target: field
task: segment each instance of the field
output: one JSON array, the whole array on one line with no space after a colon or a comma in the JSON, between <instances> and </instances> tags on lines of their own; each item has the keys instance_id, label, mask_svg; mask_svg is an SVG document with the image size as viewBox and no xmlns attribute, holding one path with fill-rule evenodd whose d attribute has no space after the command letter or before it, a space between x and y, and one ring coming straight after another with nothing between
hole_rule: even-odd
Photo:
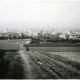
<instances>
[{"instance_id":1,"label":"field","mask_svg":"<svg viewBox=\"0 0 80 80\"><path fill-rule=\"evenodd\" d=\"M26 42L25 38L24 40L20 39L21 40L0 40L0 50L11 51L17 51L20 47L20 45L25 43Z\"/></svg>"},{"instance_id":2,"label":"field","mask_svg":"<svg viewBox=\"0 0 80 80\"><path fill-rule=\"evenodd\" d=\"M30 44L26 45L26 44L23 46L35 47L80 47L80 43L45 43L41 44Z\"/></svg>"},{"instance_id":3,"label":"field","mask_svg":"<svg viewBox=\"0 0 80 80\"><path fill-rule=\"evenodd\" d=\"M36 51L49 52L80 52L80 47L30 47L28 48L32 51Z\"/></svg>"},{"instance_id":4,"label":"field","mask_svg":"<svg viewBox=\"0 0 80 80\"><path fill-rule=\"evenodd\" d=\"M80 64L80 47L78 46L73 46L75 47L71 46L69 48L69 45L67 44L68 46L66 47L59 46L58 48L58 46L54 47L50 46L51 47L47 46L48 47L44 46L45 47L39 46L29 46L29 51L26 51L25 47L20 44L26 43L24 42L27 40L21 40L17 41L13 40L15 41L0 41L0 50L5 49L5 50L8 49L8 51L3 52L2 50L0 53L0 79L80 79L80 66L79 68ZM11 51L12 49L16 49L16 51ZM19 45L17 45L17 42L19 42ZM18 49L19 46L19 51ZM61 43L60 45L62 45Z\"/></svg>"}]
</instances>

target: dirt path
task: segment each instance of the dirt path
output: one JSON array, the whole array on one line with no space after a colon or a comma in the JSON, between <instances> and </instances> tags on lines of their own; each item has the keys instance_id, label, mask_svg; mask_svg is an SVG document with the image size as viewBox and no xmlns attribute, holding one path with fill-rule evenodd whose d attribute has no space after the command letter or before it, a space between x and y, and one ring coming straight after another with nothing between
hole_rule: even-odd
<instances>
[{"instance_id":1,"label":"dirt path","mask_svg":"<svg viewBox=\"0 0 80 80\"><path fill-rule=\"evenodd\" d=\"M36 77L32 74L32 70L30 62L31 62L30 59L29 55L28 54L27 55L25 51L21 50L19 51L20 55L20 56L24 63L23 62L23 67L24 71L25 79L27 78L28 79L34 79Z\"/></svg>"}]
</instances>

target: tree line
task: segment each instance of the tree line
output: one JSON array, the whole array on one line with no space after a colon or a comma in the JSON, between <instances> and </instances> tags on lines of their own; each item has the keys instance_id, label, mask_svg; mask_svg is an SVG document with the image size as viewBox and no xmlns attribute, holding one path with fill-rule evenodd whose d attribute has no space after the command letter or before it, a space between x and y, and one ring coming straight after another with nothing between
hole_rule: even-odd
<instances>
[{"instance_id":1,"label":"tree line","mask_svg":"<svg viewBox=\"0 0 80 80\"><path fill-rule=\"evenodd\" d=\"M28 32L28 34L23 32L19 33L15 32L17 33L10 32L2 33L0 33L0 39L4 40L5 39L23 39L34 38L47 39L57 39L55 40L62 39L67 39L65 40L72 39L80 39L80 31L78 30L72 31L74 30L70 30L69 33L65 32L67 33L60 32L56 32L54 35L53 32L47 31L45 32L42 30L36 34L36 36L32 33L30 36Z\"/></svg>"}]
</instances>

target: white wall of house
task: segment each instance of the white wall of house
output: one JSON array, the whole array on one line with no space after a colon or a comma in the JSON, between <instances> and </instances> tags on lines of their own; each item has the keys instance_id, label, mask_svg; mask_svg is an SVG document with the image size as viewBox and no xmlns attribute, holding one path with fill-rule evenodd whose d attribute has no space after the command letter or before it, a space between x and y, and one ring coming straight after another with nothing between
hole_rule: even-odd
<instances>
[{"instance_id":1,"label":"white wall of house","mask_svg":"<svg viewBox=\"0 0 80 80\"><path fill-rule=\"evenodd\" d=\"M65 39L65 34L59 34L61 35L58 37L63 38Z\"/></svg>"}]
</instances>

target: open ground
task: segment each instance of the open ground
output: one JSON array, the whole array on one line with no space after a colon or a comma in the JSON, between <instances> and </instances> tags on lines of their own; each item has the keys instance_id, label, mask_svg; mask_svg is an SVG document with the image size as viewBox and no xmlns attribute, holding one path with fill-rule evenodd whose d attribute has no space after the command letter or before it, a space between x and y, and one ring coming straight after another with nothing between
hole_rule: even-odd
<instances>
[{"instance_id":1,"label":"open ground","mask_svg":"<svg viewBox=\"0 0 80 80\"><path fill-rule=\"evenodd\" d=\"M29 46L29 51L26 51L25 47L21 47L21 45L24 41L20 43L19 41L19 46L17 44L17 41L12 41L12 43L15 42L14 46L15 49L17 49L14 53L13 51L0 52L0 78L3 79L80 79L80 66L79 68L80 64L80 47L36 47L38 46L32 47L34 46L30 47ZM11 43L10 46L11 48L7 48L12 50L13 46L11 46ZM19 48L19 52L18 50L18 46ZM1 44L3 43L1 42L0 44ZM2 42L4 43L6 43L6 42ZM5 48L4 45L3 48ZM11 42L10 40L9 44L10 42ZM5 46L8 46L9 47L8 45Z\"/></svg>"}]
</instances>

